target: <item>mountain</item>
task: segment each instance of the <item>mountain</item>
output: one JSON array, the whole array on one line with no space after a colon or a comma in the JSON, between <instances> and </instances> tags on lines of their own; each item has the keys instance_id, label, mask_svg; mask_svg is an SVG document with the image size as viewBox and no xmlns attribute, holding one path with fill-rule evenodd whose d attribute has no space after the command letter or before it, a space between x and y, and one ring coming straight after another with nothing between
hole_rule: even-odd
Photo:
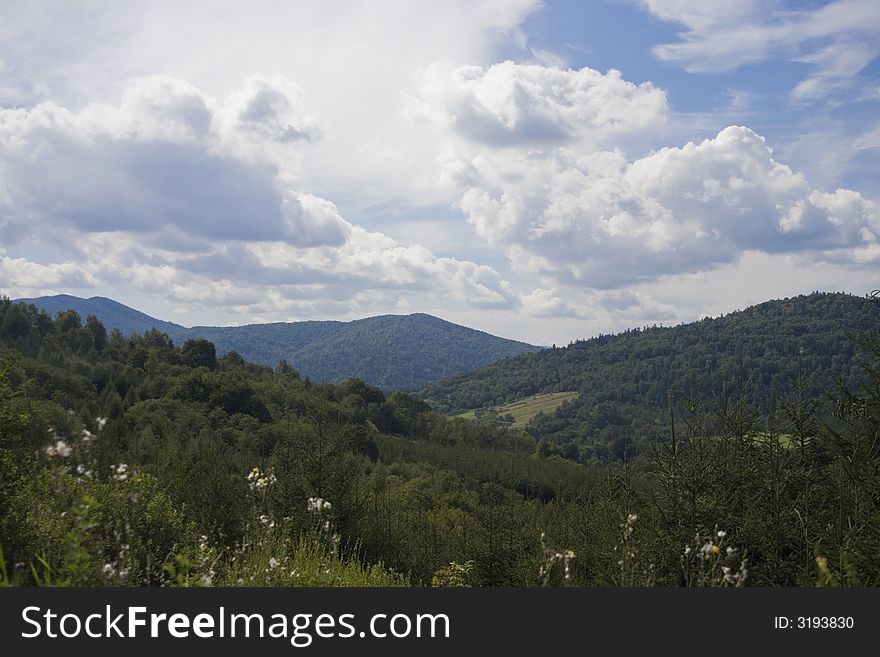
<instances>
[{"instance_id":1,"label":"mountain","mask_svg":"<svg viewBox=\"0 0 880 657\"><path fill-rule=\"evenodd\" d=\"M578 392L575 397L531 419L525 428L535 439L545 439L563 446L563 453L573 458L622 458L628 450L644 448L655 438L669 435L670 412L682 414L687 400L692 398L710 407L725 398L744 400L764 412L775 398L781 404L799 390L803 397L817 398L839 378L853 386L859 377L856 338L877 325L877 314L864 298L841 294L816 293L761 304L723 316L672 327L647 327L575 342L563 348L548 349L495 363L478 370L455 375L422 389L420 395L440 410L453 414L478 408L477 416L496 423L506 407L495 407L541 393Z\"/></svg>"},{"instance_id":2,"label":"mountain","mask_svg":"<svg viewBox=\"0 0 880 657\"><path fill-rule=\"evenodd\" d=\"M220 356L234 350L251 362L273 366L284 359L304 376L323 382L339 382L351 377L357 377L372 385L388 389L417 388L452 374L481 367L497 360L539 350L537 346L498 337L423 314L378 316L349 322L327 321L258 324L234 327L199 326L190 328L156 319L110 299L99 297L84 299L67 295L20 300L52 313L73 308L82 318L92 313L108 328L119 328L123 334L142 333L152 328L167 333L178 345L188 339L207 339L214 343Z\"/></svg>"},{"instance_id":3,"label":"mountain","mask_svg":"<svg viewBox=\"0 0 880 657\"><path fill-rule=\"evenodd\" d=\"M94 315L104 324L108 331L112 328L117 328L126 336L135 333L143 333L152 328L156 328L176 340L187 331L186 327L170 322L157 319L106 297L93 297L86 299L61 293L60 295L18 299L16 301L32 304L53 316L59 312L73 310L84 319L90 314Z\"/></svg>"}]
</instances>

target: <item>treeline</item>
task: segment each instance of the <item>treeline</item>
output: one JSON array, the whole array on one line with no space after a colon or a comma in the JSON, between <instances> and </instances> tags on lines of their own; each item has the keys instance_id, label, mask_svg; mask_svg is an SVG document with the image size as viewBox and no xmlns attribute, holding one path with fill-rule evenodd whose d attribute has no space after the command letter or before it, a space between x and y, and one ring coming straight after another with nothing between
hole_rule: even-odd
<instances>
[{"instance_id":1,"label":"treeline","mask_svg":"<svg viewBox=\"0 0 880 657\"><path fill-rule=\"evenodd\" d=\"M249 364L234 352L218 358L212 343L197 339L178 346L158 331L126 338L74 313L48 314L0 299L0 582L15 584L134 585L751 585L876 584L880 575L880 488L878 442L880 379L875 375L880 353L876 336L865 341L860 352L868 382L859 389L840 388L823 403L805 384L786 397L768 397L757 407L734 387L724 400L680 398L671 408L665 430L638 464L583 465L565 457L555 445L515 432L444 417L416 397L399 392L389 395L354 378L337 385L313 385L283 361L273 368Z\"/></svg>"},{"instance_id":2,"label":"treeline","mask_svg":"<svg viewBox=\"0 0 880 657\"><path fill-rule=\"evenodd\" d=\"M219 355L234 351L250 362L272 366L285 359L304 376L314 381L337 383L355 376L387 391L417 388L452 374L477 368L500 359L539 350L536 346L495 336L423 314L377 316L353 321L315 321L283 322L221 327L199 326L189 328L155 319L108 298L98 297L84 299L64 295L25 300L53 315L73 309L83 317L93 314L108 328L119 327L125 336L157 328L179 344L189 340L205 339L213 343Z\"/></svg>"},{"instance_id":3,"label":"treeline","mask_svg":"<svg viewBox=\"0 0 880 657\"><path fill-rule=\"evenodd\" d=\"M647 327L575 342L569 345L494 363L476 371L455 375L420 391L441 412L455 412L506 403L537 393L579 391L579 396L551 413L538 415L526 429L531 436L558 444L568 457L584 461L624 460L644 451L667 431L671 400L686 400L695 393L705 400L723 400L735 394L747 397L754 405L766 408L771 395L787 395L800 386L809 396L818 396L839 378L852 387L863 373L855 359L856 343L853 338L872 328L863 298L842 294L816 293L789 299L768 302L721 317L673 327Z\"/></svg>"}]
</instances>

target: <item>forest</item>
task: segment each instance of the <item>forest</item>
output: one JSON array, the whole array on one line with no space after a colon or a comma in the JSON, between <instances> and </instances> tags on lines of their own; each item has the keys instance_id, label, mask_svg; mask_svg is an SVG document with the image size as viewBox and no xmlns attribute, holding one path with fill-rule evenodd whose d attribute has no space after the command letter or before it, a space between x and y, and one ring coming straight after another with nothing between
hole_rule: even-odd
<instances>
[{"instance_id":1,"label":"forest","mask_svg":"<svg viewBox=\"0 0 880 657\"><path fill-rule=\"evenodd\" d=\"M419 394L443 413L485 408L535 394L572 391L580 394L553 412L534 417L525 430L537 440L555 442L568 457L580 461L634 458L669 433L669 400L687 400L696 393L704 401L720 401L735 393L751 400L760 408L766 408L772 395L787 393L799 387L801 395L816 398L840 379L850 387L857 386L864 372L855 356L857 339L872 327L872 319L865 309L865 298L845 294L817 293L768 302L723 316L672 327L651 326L574 342L566 347L554 348L496 362L478 370L455 375L421 389Z\"/></svg>"},{"instance_id":2,"label":"forest","mask_svg":"<svg viewBox=\"0 0 880 657\"><path fill-rule=\"evenodd\" d=\"M518 359L503 362L460 397L444 382L443 407L406 392L387 392L353 377L337 384L315 384L284 360L273 367L249 363L234 351L219 357L213 342L194 338L177 345L159 330L127 336L69 310L51 315L25 303L0 302L0 585L27 586L798 586L875 585L880 583L880 343L876 300L814 295L735 313L736 327L709 319L667 341L674 329L647 329L520 357L533 366L528 376L502 376ZM636 450L595 449L585 459L582 447L615 438L574 424L564 438L580 448L568 451L553 431L513 430L442 414L480 400L494 403L534 392L588 387L592 376L605 378L594 394L616 405ZM735 334L742 345L732 362L709 362ZM640 434L639 417L650 417L654 430ZM633 367L645 367L651 376L634 376ZM644 380L660 381L658 389L641 387Z\"/></svg>"},{"instance_id":3,"label":"forest","mask_svg":"<svg viewBox=\"0 0 880 657\"><path fill-rule=\"evenodd\" d=\"M53 315L72 309L82 317L93 315L107 327L119 328L124 336L158 329L178 344L191 340L205 339L213 342L218 356L234 351L252 363L274 366L283 359L294 364L301 376L319 382L339 383L353 376L387 391L418 388L449 375L474 369L501 359L540 350L540 347L500 337L452 323L424 313L405 315L380 315L352 321L316 320L225 326L197 326L189 328L157 319L106 297L79 298L68 294L21 300Z\"/></svg>"}]
</instances>

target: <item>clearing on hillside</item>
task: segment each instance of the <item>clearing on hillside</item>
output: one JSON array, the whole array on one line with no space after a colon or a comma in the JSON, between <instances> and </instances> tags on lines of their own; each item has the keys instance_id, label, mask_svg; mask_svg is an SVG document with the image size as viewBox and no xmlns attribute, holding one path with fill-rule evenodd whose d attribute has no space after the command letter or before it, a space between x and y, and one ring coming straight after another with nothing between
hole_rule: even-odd
<instances>
[{"instance_id":1,"label":"clearing on hillside","mask_svg":"<svg viewBox=\"0 0 880 657\"><path fill-rule=\"evenodd\" d=\"M573 391L537 394L490 408L473 409L454 415L465 419L480 420L489 420L501 424L501 418L509 414L513 417L513 422L507 426L518 428L524 428L532 418L542 412L551 413L563 403L578 396L579 392Z\"/></svg>"}]
</instances>

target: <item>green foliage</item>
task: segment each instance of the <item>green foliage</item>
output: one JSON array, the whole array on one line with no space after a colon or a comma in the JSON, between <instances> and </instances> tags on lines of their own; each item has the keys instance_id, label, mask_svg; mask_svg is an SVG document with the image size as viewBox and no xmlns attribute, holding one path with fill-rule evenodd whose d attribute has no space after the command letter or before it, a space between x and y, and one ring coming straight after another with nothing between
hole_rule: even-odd
<instances>
[{"instance_id":1,"label":"green foliage","mask_svg":"<svg viewBox=\"0 0 880 657\"><path fill-rule=\"evenodd\" d=\"M471 585L709 586L874 585L880 583L880 345L876 309L861 302L850 324L867 327L859 344L812 327L796 335L815 350L817 360L794 376L782 366L766 381L763 370L799 344L782 335L772 350L762 328L770 315L787 332L798 322L829 323L851 299L818 296L735 315L734 328L700 322L693 337L743 331L743 372L696 390L701 375L684 370L684 357L702 358L705 344L686 340L690 330L662 329L555 352L585 352L601 374L628 385L612 362L618 358L633 372L668 349L658 370L663 390L615 401L596 383L605 400L581 415L585 392L556 411L563 420L571 405L590 431L604 421L600 432L559 442L557 432L535 439L524 431L437 414L424 401L408 393L387 394L355 377L338 384L313 384L286 366L256 366L233 352L211 362L209 347L192 341L179 348L158 330L126 338L70 311L52 318L32 307L0 301L0 585L324 586ZM837 384L820 390L816 381L840 374ZM627 454L641 446L641 455L614 462L614 453ZM605 463L591 458L607 443ZM748 355L763 343L763 356Z\"/></svg>"},{"instance_id":2,"label":"green foliage","mask_svg":"<svg viewBox=\"0 0 880 657\"><path fill-rule=\"evenodd\" d=\"M552 411L537 415L525 427L531 436L561 444L574 443L581 460L625 460L642 451L666 433L670 399L685 400L695 393L705 400L728 398L735 389L752 404L764 406L773 393L787 392L800 383L810 398L816 398L839 377L850 386L858 385L862 372L855 359L856 346L852 337L870 329L871 322L864 311L865 299L848 295L819 293L769 302L718 318L672 327L647 327L599 337L494 363L476 371L459 374L425 388L421 394L443 412L452 413L497 406L534 395L578 390L580 394Z\"/></svg>"},{"instance_id":3,"label":"green foliage","mask_svg":"<svg viewBox=\"0 0 880 657\"><path fill-rule=\"evenodd\" d=\"M217 364L216 351L213 343L203 339L189 339L184 342L181 352L186 363L192 367L204 367L208 369L213 370L217 368Z\"/></svg>"},{"instance_id":4,"label":"green foliage","mask_svg":"<svg viewBox=\"0 0 880 657\"><path fill-rule=\"evenodd\" d=\"M501 359L537 350L535 346L494 336L423 314L403 316L386 315L348 322L324 321L260 324L235 327L185 327L153 318L109 299L98 297L83 299L66 295L22 300L52 313L73 309L81 315L94 314L109 327L119 328L122 335L142 334L156 328L184 346L184 357L190 365L213 368L206 344L214 344L218 354L237 353L239 367L246 361L273 366L281 362L314 381L341 382L353 376L386 390L416 388L452 374L473 369ZM22 342L28 340L24 334L28 321L14 315L9 318L10 328ZM145 353L138 351L131 363L137 367L144 367ZM197 356L191 352L197 342L205 352Z\"/></svg>"},{"instance_id":5,"label":"green foliage","mask_svg":"<svg viewBox=\"0 0 880 657\"><path fill-rule=\"evenodd\" d=\"M474 572L474 562L470 561L460 564L453 561L435 571L431 583L431 587L466 587L473 586L475 581Z\"/></svg>"}]
</instances>

